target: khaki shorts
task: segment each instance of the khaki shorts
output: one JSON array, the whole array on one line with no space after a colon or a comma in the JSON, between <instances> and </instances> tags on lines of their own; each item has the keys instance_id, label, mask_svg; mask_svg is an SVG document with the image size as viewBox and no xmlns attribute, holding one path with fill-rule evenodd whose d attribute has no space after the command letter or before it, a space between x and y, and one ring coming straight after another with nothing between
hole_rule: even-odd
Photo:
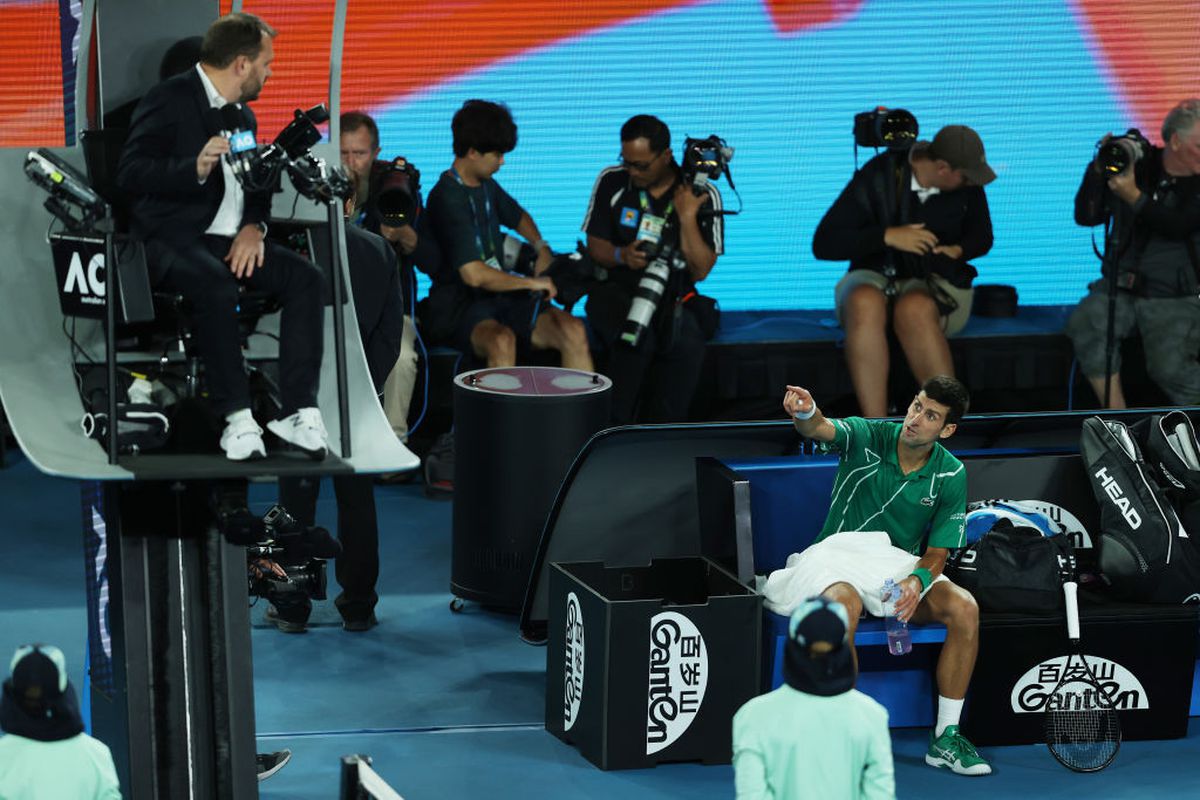
<instances>
[{"instance_id":1,"label":"khaki shorts","mask_svg":"<svg viewBox=\"0 0 1200 800\"><path fill-rule=\"evenodd\" d=\"M942 316L942 330L948 337L957 334L966 324L969 319L974 291L970 288L962 289L954 286L941 276L932 274L928 280L915 278L901 279L896 280L898 296L914 291L922 291L933 296L930 290L931 283L935 292L942 293L957 305L950 313ZM835 308L839 323L842 324L841 311L844 300L851 290L861 285L871 285L883 292L887 286L888 278L881 273L867 269L859 269L848 272L838 283L835 288Z\"/></svg>"}]
</instances>

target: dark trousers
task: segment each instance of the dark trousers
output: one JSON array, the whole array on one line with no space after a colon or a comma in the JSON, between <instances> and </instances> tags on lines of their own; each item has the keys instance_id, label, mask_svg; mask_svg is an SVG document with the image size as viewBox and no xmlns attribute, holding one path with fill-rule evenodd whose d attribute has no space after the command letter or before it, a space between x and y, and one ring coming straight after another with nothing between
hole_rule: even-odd
<instances>
[{"instance_id":1,"label":"dark trousers","mask_svg":"<svg viewBox=\"0 0 1200 800\"><path fill-rule=\"evenodd\" d=\"M339 475L332 478L337 507L337 535L344 551L335 561L335 574L342 591L334 603L345 619L360 619L371 615L378 599L375 589L379 573L378 532L373 480L370 475ZM320 485L319 477L280 477L279 482L279 503L304 525L313 525ZM308 618L306 597L303 618Z\"/></svg>"},{"instance_id":2,"label":"dark trousers","mask_svg":"<svg viewBox=\"0 0 1200 800\"><path fill-rule=\"evenodd\" d=\"M608 354L604 373L613 381L612 408L612 424L685 422L688 418L689 410L699 379L705 353L706 339L694 314L685 306L681 308L672 340L663 348L661 314L675 312L674 308L661 308L651 325L645 330L637 347L631 347L618 339L629 305L629 294L619 287L611 286L589 295L587 313L589 322L604 344Z\"/></svg>"},{"instance_id":3,"label":"dark trousers","mask_svg":"<svg viewBox=\"0 0 1200 800\"><path fill-rule=\"evenodd\" d=\"M205 236L184 248L156 239L145 243L156 285L180 294L187 304L197 349L204 366L208 391L215 411L221 415L252 406L238 328L239 285L274 299L281 307L279 375L283 417L301 408L316 406L323 342L323 276L318 267L294 252L268 241L265 247L264 263L250 277L238 282L223 259L233 241L227 237Z\"/></svg>"}]
</instances>

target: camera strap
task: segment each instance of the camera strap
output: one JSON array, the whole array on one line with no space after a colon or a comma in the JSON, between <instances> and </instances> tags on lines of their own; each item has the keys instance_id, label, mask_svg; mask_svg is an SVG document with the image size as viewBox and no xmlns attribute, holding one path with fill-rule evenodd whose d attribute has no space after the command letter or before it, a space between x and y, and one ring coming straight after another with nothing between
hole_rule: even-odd
<instances>
[{"instance_id":1,"label":"camera strap","mask_svg":"<svg viewBox=\"0 0 1200 800\"><path fill-rule=\"evenodd\" d=\"M644 188L639 191L639 204L640 210L644 213L650 210L650 199L648 193ZM662 214L664 220L670 217L674 210L673 200L669 200L667 205Z\"/></svg>"},{"instance_id":2,"label":"camera strap","mask_svg":"<svg viewBox=\"0 0 1200 800\"><path fill-rule=\"evenodd\" d=\"M480 256L480 260L490 265L493 261L499 269L499 260L496 256L495 244L491 236L491 224L493 220L493 209L486 179L480 183L483 190L485 205L485 215L487 230L482 232L480 228L478 209L471 187L467 186L453 166L448 172L466 192L471 211L471 216L475 234L476 243ZM489 256L484 244L485 240L490 243L491 256Z\"/></svg>"}]
</instances>

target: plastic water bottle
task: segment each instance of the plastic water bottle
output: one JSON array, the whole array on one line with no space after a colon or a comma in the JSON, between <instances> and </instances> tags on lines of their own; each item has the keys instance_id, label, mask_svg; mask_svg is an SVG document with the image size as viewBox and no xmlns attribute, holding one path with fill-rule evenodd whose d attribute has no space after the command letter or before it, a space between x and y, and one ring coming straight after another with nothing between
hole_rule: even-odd
<instances>
[{"instance_id":1,"label":"plastic water bottle","mask_svg":"<svg viewBox=\"0 0 1200 800\"><path fill-rule=\"evenodd\" d=\"M911 635L906 621L899 619L895 612L895 602L899 598L900 592L893 579L888 578L885 582L882 592L883 609L885 618L885 625L889 652L893 655L903 655L911 652Z\"/></svg>"}]
</instances>

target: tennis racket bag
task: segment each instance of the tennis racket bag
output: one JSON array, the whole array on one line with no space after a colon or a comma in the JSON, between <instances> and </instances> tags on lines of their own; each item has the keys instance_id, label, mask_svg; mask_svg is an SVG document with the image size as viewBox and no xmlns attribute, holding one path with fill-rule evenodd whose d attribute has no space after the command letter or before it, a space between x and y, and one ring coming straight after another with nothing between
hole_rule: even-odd
<instances>
[{"instance_id":1,"label":"tennis racket bag","mask_svg":"<svg viewBox=\"0 0 1200 800\"><path fill-rule=\"evenodd\" d=\"M1187 531L1166 493L1157 483L1155 468L1148 464L1134 435L1124 423L1094 417L1084 421L1081 438L1081 453L1092 488L1100 507L1100 565L1103 573L1118 594L1135 601L1182 603L1200 600L1200 566Z\"/></svg>"},{"instance_id":2,"label":"tennis racket bag","mask_svg":"<svg viewBox=\"0 0 1200 800\"><path fill-rule=\"evenodd\" d=\"M1189 542L1195 542L1194 548L1200 549L1200 449L1191 420L1183 411L1174 411L1167 414L1148 417L1131 426L1131 432L1142 446L1145 458L1156 481L1173 505L1186 531L1196 533L1198 538L1189 538Z\"/></svg>"}]
</instances>

